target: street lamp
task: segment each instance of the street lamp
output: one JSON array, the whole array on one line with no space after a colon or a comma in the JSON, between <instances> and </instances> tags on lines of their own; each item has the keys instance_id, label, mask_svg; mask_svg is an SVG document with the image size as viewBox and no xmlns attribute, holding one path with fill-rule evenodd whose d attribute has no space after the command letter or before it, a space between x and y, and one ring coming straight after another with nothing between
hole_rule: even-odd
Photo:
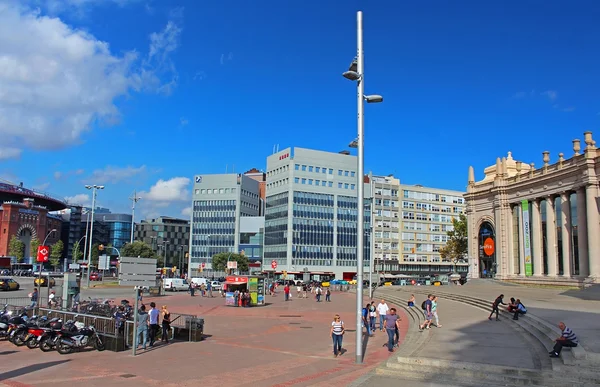
<instances>
[{"instance_id":1,"label":"street lamp","mask_svg":"<svg viewBox=\"0 0 600 387\"><path fill-rule=\"evenodd\" d=\"M42 271L43 267L43 262L39 262L40 266L39 270L38 287L38 301L40 300L41 294ZM48 238L52 233L58 231L55 229L53 229L48 232L41 245L42 246L46 246L46 242ZM49 279L48 278L48 283L47 285L49 290L50 285L49 280Z\"/></svg>"},{"instance_id":2,"label":"street lamp","mask_svg":"<svg viewBox=\"0 0 600 387\"><path fill-rule=\"evenodd\" d=\"M135 191L134 190L133 196L129 198L132 202L132 217L131 234L130 243L132 244L134 240L135 220L135 206L138 201L142 199L142 198L137 196L137 192Z\"/></svg>"},{"instance_id":3,"label":"street lamp","mask_svg":"<svg viewBox=\"0 0 600 387\"><path fill-rule=\"evenodd\" d=\"M87 239L88 245L87 272L86 287L89 288L90 282L89 278L90 272L90 268L92 253L93 230L94 222L95 200L96 200L97 190L101 190L105 188L105 186L99 185L86 185L85 188L92 191L92 202L91 223L89 237L88 241Z\"/></svg>"},{"instance_id":4,"label":"street lamp","mask_svg":"<svg viewBox=\"0 0 600 387\"><path fill-rule=\"evenodd\" d=\"M377 103L383 101L383 97L379 95L364 96L364 65L363 42L362 17L362 11L357 11L357 53L348 70L342 74L347 79L357 82L357 110L358 108L357 121L358 133L356 141L356 145L358 152L358 171L357 176L358 182L358 203L357 256L357 283L356 306L356 363L361 364L363 360L362 333L362 309L363 287L364 235L364 100L368 103Z\"/></svg>"}]
</instances>

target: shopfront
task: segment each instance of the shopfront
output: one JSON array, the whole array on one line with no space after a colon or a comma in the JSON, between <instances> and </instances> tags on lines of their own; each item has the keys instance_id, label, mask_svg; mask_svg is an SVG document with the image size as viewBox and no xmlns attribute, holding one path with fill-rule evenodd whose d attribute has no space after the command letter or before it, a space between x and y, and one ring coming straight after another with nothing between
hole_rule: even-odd
<instances>
[{"instance_id":1,"label":"shopfront","mask_svg":"<svg viewBox=\"0 0 600 387\"><path fill-rule=\"evenodd\" d=\"M265 306L265 280L263 276L254 276L250 275L248 276L230 276L226 277L225 287L226 297L226 306L240 306L241 295L245 293L249 295L249 306Z\"/></svg>"}]
</instances>

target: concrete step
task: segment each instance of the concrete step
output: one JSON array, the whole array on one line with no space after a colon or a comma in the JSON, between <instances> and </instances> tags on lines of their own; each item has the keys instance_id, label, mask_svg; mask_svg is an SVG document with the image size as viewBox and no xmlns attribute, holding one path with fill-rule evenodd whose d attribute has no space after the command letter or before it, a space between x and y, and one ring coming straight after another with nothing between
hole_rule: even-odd
<instances>
[{"instance_id":1,"label":"concrete step","mask_svg":"<svg viewBox=\"0 0 600 387\"><path fill-rule=\"evenodd\" d=\"M524 386L534 385L550 387L563 387L567 385L580 387L597 386L600 382L600 375L596 374L561 375L554 372L544 372L537 370L526 369L446 360L415 357L397 357L387 361L385 365L377 369L377 374L384 375L395 375L399 378L405 378L413 380L433 382L441 382L471 386L487 386L491 385Z\"/></svg>"}]
</instances>

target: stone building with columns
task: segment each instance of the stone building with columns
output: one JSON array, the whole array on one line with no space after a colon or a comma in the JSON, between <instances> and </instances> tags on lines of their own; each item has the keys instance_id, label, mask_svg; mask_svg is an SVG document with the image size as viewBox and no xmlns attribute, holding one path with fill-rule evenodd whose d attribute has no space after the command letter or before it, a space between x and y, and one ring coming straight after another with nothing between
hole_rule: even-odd
<instances>
[{"instance_id":1,"label":"stone building with columns","mask_svg":"<svg viewBox=\"0 0 600 387\"><path fill-rule=\"evenodd\" d=\"M465 196L468 226L470 274L472 278L493 277L502 280L525 283L549 283L566 285L600 283L600 234L598 198L598 189L600 170L600 150L596 147L591 132L585 132L583 154L580 139L573 140L573 157L565 158L563 153L559 153L557 160L552 163L549 151L542 152L543 167L537 169L534 163L529 164L514 160L509 151L507 157L497 158L496 164L485 169L483 180L476 181L473 167L469 167L468 186Z\"/></svg>"}]
</instances>

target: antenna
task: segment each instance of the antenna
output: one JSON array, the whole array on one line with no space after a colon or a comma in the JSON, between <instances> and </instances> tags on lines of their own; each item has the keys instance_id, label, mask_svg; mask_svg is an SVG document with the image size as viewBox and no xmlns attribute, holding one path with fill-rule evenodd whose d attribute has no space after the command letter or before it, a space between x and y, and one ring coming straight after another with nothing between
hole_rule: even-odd
<instances>
[{"instance_id":1,"label":"antenna","mask_svg":"<svg viewBox=\"0 0 600 387\"><path fill-rule=\"evenodd\" d=\"M228 171L228 166L226 163L226 170L225 172L227 175Z\"/></svg>"},{"instance_id":2,"label":"antenna","mask_svg":"<svg viewBox=\"0 0 600 387\"><path fill-rule=\"evenodd\" d=\"M272 154L275 154L276 153L275 148L276 150L276 146L274 143L273 148Z\"/></svg>"},{"instance_id":3,"label":"antenna","mask_svg":"<svg viewBox=\"0 0 600 387\"><path fill-rule=\"evenodd\" d=\"M279 144L277 144L277 154L279 151Z\"/></svg>"}]
</instances>

